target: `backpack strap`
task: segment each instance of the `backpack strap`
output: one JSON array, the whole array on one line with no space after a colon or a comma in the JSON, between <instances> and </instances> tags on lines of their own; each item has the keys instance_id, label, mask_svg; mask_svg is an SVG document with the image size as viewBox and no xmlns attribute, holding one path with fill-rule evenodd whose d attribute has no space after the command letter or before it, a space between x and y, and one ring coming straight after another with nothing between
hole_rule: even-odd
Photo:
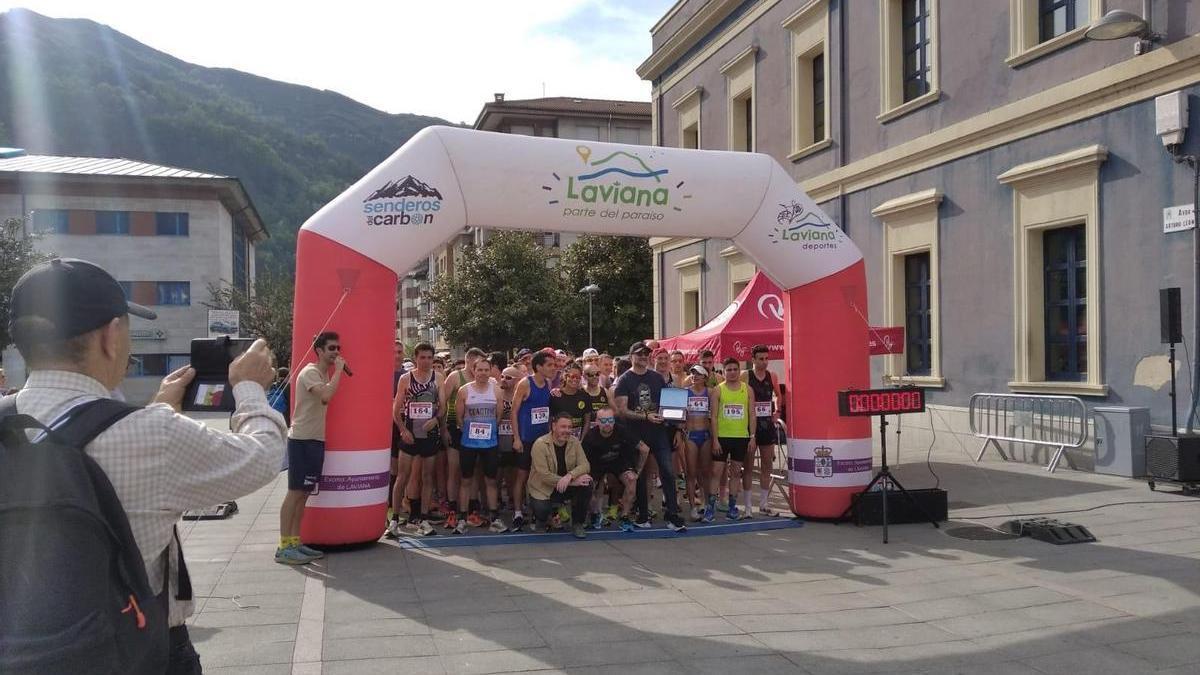
<instances>
[{"instance_id":1,"label":"backpack strap","mask_svg":"<svg viewBox=\"0 0 1200 675\"><path fill-rule=\"evenodd\" d=\"M60 444L82 450L98 436L125 417L141 409L113 399L98 398L80 404L71 409L64 420L51 425L52 433Z\"/></svg>"}]
</instances>

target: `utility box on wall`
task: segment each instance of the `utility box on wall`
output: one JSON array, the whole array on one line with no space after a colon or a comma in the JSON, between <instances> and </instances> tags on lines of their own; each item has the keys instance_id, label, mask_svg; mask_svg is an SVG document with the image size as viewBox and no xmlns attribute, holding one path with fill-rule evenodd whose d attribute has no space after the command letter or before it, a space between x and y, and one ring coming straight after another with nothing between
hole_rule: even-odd
<instances>
[{"instance_id":1,"label":"utility box on wall","mask_svg":"<svg viewBox=\"0 0 1200 675\"><path fill-rule=\"evenodd\" d=\"M1107 406L1093 408L1095 437L1095 472L1130 477L1140 477L1146 475L1144 438L1150 431L1150 416L1148 408Z\"/></svg>"}]
</instances>

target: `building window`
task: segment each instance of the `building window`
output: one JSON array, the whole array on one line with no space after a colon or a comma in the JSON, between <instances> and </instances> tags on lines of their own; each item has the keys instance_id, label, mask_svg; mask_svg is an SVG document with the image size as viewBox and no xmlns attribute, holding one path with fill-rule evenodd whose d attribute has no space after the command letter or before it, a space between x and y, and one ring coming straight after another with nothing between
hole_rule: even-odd
<instances>
[{"instance_id":1,"label":"building window","mask_svg":"<svg viewBox=\"0 0 1200 675\"><path fill-rule=\"evenodd\" d=\"M1093 17L1100 17L1103 12L1103 0L1010 0L1010 51L1006 62L1009 66L1016 67L1083 40L1086 29Z\"/></svg>"},{"instance_id":2,"label":"building window","mask_svg":"<svg viewBox=\"0 0 1200 675\"><path fill-rule=\"evenodd\" d=\"M729 118L728 139L728 146L731 150L742 151L754 151L755 145L755 70L757 47L751 46L744 50L720 68L727 80Z\"/></svg>"},{"instance_id":3,"label":"building window","mask_svg":"<svg viewBox=\"0 0 1200 675\"><path fill-rule=\"evenodd\" d=\"M730 246L720 250L719 255L726 261L727 275L729 282L729 293L728 302L733 302L748 285L757 270L755 264L751 261L735 246Z\"/></svg>"},{"instance_id":4,"label":"building window","mask_svg":"<svg viewBox=\"0 0 1200 675\"><path fill-rule=\"evenodd\" d=\"M681 148L697 149L701 147L700 136L700 108L703 89L700 87L696 87L673 102L672 107L677 111L680 134L679 144Z\"/></svg>"},{"instance_id":5,"label":"building window","mask_svg":"<svg viewBox=\"0 0 1200 675\"><path fill-rule=\"evenodd\" d=\"M886 325L905 327L904 353L884 355L884 381L890 384L914 384L930 387L945 386L941 371L940 348L939 271L939 209L943 196L940 190L929 189L892 199L874 208L871 214L882 221L884 257L884 316Z\"/></svg>"},{"instance_id":6,"label":"building window","mask_svg":"<svg viewBox=\"0 0 1200 675\"><path fill-rule=\"evenodd\" d=\"M903 102L907 102L926 94L930 90L929 79L930 70L929 59L930 42L929 33L929 19L928 0L903 0L902 9L903 94Z\"/></svg>"},{"instance_id":7,"label":"building window","mask_svg":"<svg viewBox=\"0 0 1200 675\"><path fill-rule=\"evenodd\" d=\"M161 281L156 284L156 305L181 306L190 306L190 282L182 281Z\"/></svg>"},{"instance_id":8,"label":"building window","mask_svg":"<svg viewBox=\"0 0 1200 675\"><path fill-rule=\"evenodd\" d=\"M940 96L938 85L938 0L880 0L881 14L880 48L883 83L881 90L881 113L877 118L883 123L937 100Z\"/></svg>"},{"instance_id":9,"label":"building window","mask_svg":"<svg viewBox=\"0 0 1200 675\"><path fill-rule=\"evenodd\" d=\"M600 129L598 126L590 125L576 125L575 130L575 138L579 140L596 141L600 141Z\"/></svg>"},{"instance_id":10,"label":"building window","mask_svg":"<svg viewBox=\"0 0 1200 675\"><path fill-rule=\"evenodd\" d=\"M1044 265L1045 351L1046 378L1050 380L1069 381L1085 381L1087 374L1087 319L1086 290L1087 286L1086 233L1083 225L1046 230L1042 236L1043 261Z\"/></svg>"},{"instance_id":11,"label":"building window","mask_svg":"<svg viewBox=\"0 0 1200 675\"><path fill-rule=\"evenodd\" d=\"M812 85L811 89L813 130L812 134L814 141L826 138L825 119L825 75L824 70L825 58L823 53L818 53L812 58L810 67L811 71Z\"/></svg>"},{"instance_id":12,"label":"building window","mask_svg":"<svg viewBox=\"0 0 1200 675\"><path fill-rule=\"evenodd\" d=\"M97 234L118 235L126 235L130 234L130 214L126 211L95 211L96 229Z\"/></svg>"},{"instance_id":13,"label":"building window","mask_svg":"<svg viewBox=\"0 0 1200 675\"><path fill-rule=\"evenodd\" d=\"M1039 0L1038 14L1039 22L1039 42L1045 42L1089 23L1089 0Z\"/></svg>"},{"instance_id":14,"label":"building window","mask_svg":"<svg viewBox=\"0 0 1200 675\"><path fill-rule=\"evenodd\" d=\"M1008 384L1013 391L1106 397L1109 388L1103 383L1102 338L1099 315L1103 312L1100 262L1099 169L1109 154L1105 146L1093 145L1019 165L998 176L998 181L1013 188L1014 294L1014 377Z\"/></svg>"},{"instance_id":15,"label":"building window","mask_svg":"<svg viewBox=\"0 0 1200 675\"><path fill-rule=\"evenodd\" d=\"M780 24L790 33L792 55L792 116L792 152L788 158L794 161L829 146L827 109L829 77L826 49L828 42L828 9L826 0L806 4Z\"/></svg>"},{"instance_id":16,"label":"building window","mask_svg":"<svg viewBox=\"0 0 1200 675\"><path fill-rule=\"evenodd\" d=\"M61 209L38 209L33 212L32 217L33 230L36 232L47 234L67 234L69 231L69 211Z\"/></svg>"},{"instance_id":17,"label":"building window","mask_svg":"<svg viewBox=\"0 0 1200 675\"><path fill-rule=\"evenodd\" d=\"M244 292L249 292L249 242L241 228L235 223L233 227L232 244L232 282L234 287Z\"/></svg>"},{"instance_id":18,"label":"building window","mask_svg":"<svg viewBox=\"0 0 1200 675\"><path fill-rule=\"evenodd\" d=\"M699 290L690 290L683 293L682 304L682 330L686 332L694 329L699 326L700 312L700 297Z\"/></svg>"},{"instance_id":19,"label":"building window","mask_svg":"<svg viewBox=\"0 0 1200 675\"><path fill-rule=\"evenodd\" d=\"M131 358L127 376L132 377L162 377L188 365L190 360L190 354L135 354Z\"/></svg>"},{"instance_id":20,"label":"building window","mask_svg":"<svg viewBox=\"0 0 1200 675\"><path fill-rule=\"evenodd\" d=\"M703 320L702 269L705 259L700 255L696 255L674 262L673 267L677 270L679 282L679 297L680 308L678 333L692 330L701 324Z\"/></svg>"},{"instance_id":21,"label":"building window","mask_svg":"<svg viewBox=\"0 0 1200 675\"><path fill-rule=\"evenodd\" d=\"M159 236L189 236L189 214L186 212L158 212L155 214L156 226L156 234Z\"/></svg>"},{"instance_id":22,"label":"building window","mask_svg":"<svg viewBox=\"0 0 1200 675\"><path fill-rule=\"evenodd\" d=\"M929 375L931 371L931 304L930 253L927 251L904 256L905 336L906 372L911 375Z\"/></svg>"},{"instance_id":23,"label":"building window","mask_svg":"<svg viewBox=\"0 0 1200 675\"><path fill-rule=\"evenodd\" d=\"M619 126L615 128L615 141L621 143L637 145L642 143L641 133L641 129L636 127L621 127Z\"/></svg>"}]
</instances>

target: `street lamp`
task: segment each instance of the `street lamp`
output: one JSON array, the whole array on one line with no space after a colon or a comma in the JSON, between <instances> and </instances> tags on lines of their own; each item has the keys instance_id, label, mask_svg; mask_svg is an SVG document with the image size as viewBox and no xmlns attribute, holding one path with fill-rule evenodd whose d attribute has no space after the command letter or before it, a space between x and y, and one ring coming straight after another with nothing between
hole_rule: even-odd
<instances>
[{"instance_id":1,"label":"street lamp","mask_svg":"<svg viewBox=\"0 0 1200 675\"><path fill-rule=\"evenodd\" d=\"M582 288L579 292L582 293L587 294L588 298L589 316L589 340L588 347L594 347L593 334L593 317L592 310L593 296L600 291L600 287L593 283Z\"/></svg>"},{"instance_id":2,"label":"street lamp","mask_svg":"<svg viewBox=\"0 0 1200 675\"><path fill-rule=\"evenodd\" d=\"M1150 0L1143 0L1142 16L1123 10L1112 10L1092 23L1086 30L1084 34L1087 39L1103 41L1134 37L1138 38L1135 48L1135 56L1148 52L1153 43L1163 40L1163 35L1152 31L1150 24Z\"/></svg>"}]
</instances>

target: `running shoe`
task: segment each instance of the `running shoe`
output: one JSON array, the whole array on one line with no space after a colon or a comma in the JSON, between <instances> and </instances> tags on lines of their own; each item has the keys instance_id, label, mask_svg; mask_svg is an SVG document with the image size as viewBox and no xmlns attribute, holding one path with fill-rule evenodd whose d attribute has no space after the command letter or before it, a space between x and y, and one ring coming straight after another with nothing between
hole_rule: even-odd
<instances>
[{"instance_id":1,"label":"running shoe","mask_svg":"<svg viewBox=\"0 0 1200 675\"><path fill-rule=\"evenodd\" d=\"M300 544L295 547L299 551L304 555L312 559L320 559L325 557L324 552L307 546L303 544Z\"/></svg>"},{"instance_id":2,"label":"running shoe","mask_svg":"<svg viewBox=\"0 0 1200 675\"><path fill-rule=\"evenodd\" d=\"M701 522L703 515L703 511L700 506L693 506L690 513L690 519L694 522Z\"/></svg>"},{"instance_id":3,"label":"running shoe","mask_svg":"<svg viewBox=\"0 0 1200 675\"><path fill-rule=\"evenodd\" d=\"M525 524L525 517L521 514L515 514L513 521L509 531L516 532L520 532L523 528Z\"/></svg>"},{"instance_id":4,"label":"running shoe","mask_svg":"<svg viewBox=\"0 0 1200 675\"><path fill-rule=\"evenodd\" d=\"M274 558L276 563L291 565L303 565L310 562L314 559L301 553L296 547L290 547L284 548L277 548Z\"/></svg>"},{"instance_id":5,"label":"running shoe","mask_svg":"<svg viewBox=\"0 0 1200 675\"><path fill-rule=\"evenodd\" d=\"M397 521L392 521L387 527L385 531L385 537L388 539L397 539L404 534L403 524Z\"/></svg>"},{"instance_id":6,"label":"running shoe","mask_svg":"<svg viewBox=\"0 0 1200 675\"><path fill-rule=\"evenodd\" d=\"M603 516L599 513L589 514L586 522L585 529L601 529L603 526Z\"/></svg>"},{"instance_id":7,"label":"running shoe","mask_svg":"<svg viewBox=\"0 0 1200 675\"><path fill-rule=\"evenodd\" d=\"M428 520L422 520L417 527L416 534L423 537L435 535L438 533L432 523Z\"/></svg>"},{"instance_id":8,"label":"running shoe","mask_svg":"<svg viewBox=\"0 0 1200 675\"><path fill-rule=\"evenodd\" d=\"M608 521L612 522L618 520L619 516L619 507L615 504L609 506L605 514Z\"/></svg>"},{"instance_id":9,"label":"running shoe","mask_svg":"<svg viewBox=\"0 0 1200 675\"><path fill-rule=\"evenodd\" d=\"M451 530L456 530L459 523L459 520L456 512L450 511L447 515L443 524L443 526Z\"/></svg>"},{"instance_id":10,"label":"running shoe","mask_svg":"<svg viewBox=\"0 0 1200 675\"><path fill-rule=\"evenodd\" d=\"M497 533L504 533L508 531L508 528L501 518L498 517L493 520L488 528L490 532Z\"/></svg>"},{"instance_id":11,"label":"running shoe","mask_svg":"<svg viewBox=\"0 0 1200 675\"><path fill-rule=\"evenodd\" d=\"M763 505L759 510L760 514L767 517L778 517L781 515L779 511L768 505Z\"/></svg>"},{"instance_id":12,"label":"running shoe","mask_svg":"<svg viewBox=\"0 0 1200 675\"><path fill-rule=\"evenodd\" d=\"M729 508L727 503L723 502L718 502L715 507L717 511L727 512Z\"/></svg>"},{"instance_id":13,"label":"running shoe","mask_svg":"<svg viewBox=\"0 0 1200 675\"><path fill-rule=\"evenodd\" d=\"M620 528L622 532L634 532L636 528L632 521L627 517L623 517L620 521Z\"/></svg>"},{"instance_id":14,"label":"running shoe","mask_svg":"<svg viewBox=\"0 0 1200 675\"><path fill-rule=\"evenodd\" d=\"M572 518L570 509L564 505L559 507L557 512L558 518L558 522L565 525L566 524L571 523Z\"/></svg>"},{"instance_id":15,"label":"running shoe","mask_svg":"<svg viewBox=\"0 0 1200 675\"><path fill-rule=\"evenodd\" d=\"M667 518L668 525L671 530L675 532L686 532L687 527L683 519L677 515L673 515Z\"/></svg>"},{"instance_id":16,"label":"running shoe","mask_svg":"<svg viewBox=\"0 0 1200 675\"><path fill-rule=\"evenodd\" d=\"M465 519L458 521L455 527L451 530L453 534L466 534L468 531L468 524Z\"/></svg>"},{"instance_id":17,"label":"running shoe","mask_svg":"<svg viewBox=\"0 0 1200 675\"><path fill-rule=\"evenodd\" d=\"M466 519L467 525L474 528L479 528L486 525L486 521L476 512L471 512Z\"/></svg>"},{"instance_id":18,"label":"running shoe","mask_svg":"<svg viewBox=\"0 0 1200 675\"><path fill-rule=\"evenodd\" d=\"M706 523L712 523L715 517L715 504L710 502L705 507L702 515L701 522Z\"/></svg>"},{"instance_id":19,"label":"running shoe","mask_svg":"<svg viewBox=\"0 0 1200 675\"><path fill-rule=\"evenodd\" d=\"M728 509L726 514L727 520L737 520L741 518L741 511L737 505L731 505Z\"/></svg>"},{"instance_id":20,"label":"running shoe","mask_svg":"<svg viewBox=\"0 0 1200 675\"><path fill-rule=\"evenodd\" d=\"M638 521L634 523L634 526L639 529L649 529L653 527L652 517L647 519Z\"/></svg>"},{"instance_id":21,"label":"running shoe","mask_svg":"<svg viewBox=\"0 0 1200 675\"><path fill-rule=\"evenodd\" d=\"M577 523L572 527L572 532L573 536L577 539L585 539L587 536L584 526L581 524Z\"/></svg>"}]
</instances>

